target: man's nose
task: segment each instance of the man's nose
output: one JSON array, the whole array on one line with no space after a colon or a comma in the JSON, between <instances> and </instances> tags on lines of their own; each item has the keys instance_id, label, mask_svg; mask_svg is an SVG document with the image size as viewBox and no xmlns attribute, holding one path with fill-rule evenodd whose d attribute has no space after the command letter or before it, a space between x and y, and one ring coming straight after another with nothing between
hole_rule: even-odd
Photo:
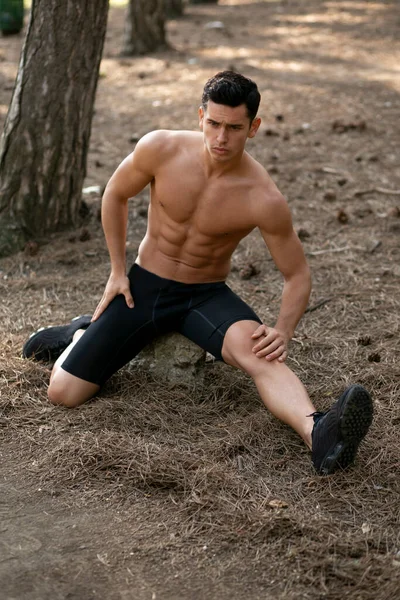
<instances>
[{"instance_id":1,"label":"man's nose","mask_svg":"<svg viewBox=\"0 0 400 600\"><path fill-rule=\"evenodd\" d=\"M221 127L219 130L217 139L218 139L219 142L226 142L227 140L227 132L225 127Z\"/></svg>"}]
</instances>

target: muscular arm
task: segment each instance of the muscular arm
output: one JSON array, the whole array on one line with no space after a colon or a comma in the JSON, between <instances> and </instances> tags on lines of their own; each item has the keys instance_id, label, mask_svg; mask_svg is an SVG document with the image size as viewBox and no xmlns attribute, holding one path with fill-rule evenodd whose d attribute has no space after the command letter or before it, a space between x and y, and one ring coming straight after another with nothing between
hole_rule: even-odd
<instances>
[{"instance_id":1,"label":"muscular arm","mask_svg":"<svg viewBox=\"0 0 400 600\"><path fill-rule=\"evenodd\" d=\"M270 360L277 358L285 360L287 352L287 345L293 335L297 325L306 309L311 289L311 280L310 271L299 239L293 228L290 211L285 200L272 182L265 203L265 209L259 218L258 225L274 261L284 278L284 283L279 314L274 328L282 337L280 347L276 338L271 347L272 353L268 354L262 353ZM256 352L261 352L265 345L258 349L263 340L256 345ZM274 337L271 332L270 339Z\"/></svg>"},{"instance_id":2,"label":"muscular arm","mask_svg":"<svg viewBox=\"0 0 400 600\"><path fill-rule=\"evenodd\" d=\"M102 223L111 262L111 273L103 296L95 311L92 320L96 320L116 295L121 294L125 296L128 306L133 307L133 301L130 291L129 282L126 276L126 238L128 215L128 199L136 195L141 191L151 182L155 175L156 165L160 152L160 146L163 142L163 132L154 132L145 136L140 141L133 152L120 164L107 185L102 199Z\"/></svg>"}]
</instances>

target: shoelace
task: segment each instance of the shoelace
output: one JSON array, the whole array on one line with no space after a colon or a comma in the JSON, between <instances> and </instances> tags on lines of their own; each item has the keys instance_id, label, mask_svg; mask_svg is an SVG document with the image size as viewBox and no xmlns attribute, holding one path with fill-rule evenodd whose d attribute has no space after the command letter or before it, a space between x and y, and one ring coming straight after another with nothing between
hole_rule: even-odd
<instances>
[{"instance_id":1,"label":"shoelace","mask_svg":"<svg viewBox=\"0 0 400 600\"><path fill-rule=\"evenodd\" d=\"M312 413L306 416L309 417L313 417L314 423L315 424L318 422L321 417L325 416L326 412L316 411Z\"/></svg>"}]
</instances>

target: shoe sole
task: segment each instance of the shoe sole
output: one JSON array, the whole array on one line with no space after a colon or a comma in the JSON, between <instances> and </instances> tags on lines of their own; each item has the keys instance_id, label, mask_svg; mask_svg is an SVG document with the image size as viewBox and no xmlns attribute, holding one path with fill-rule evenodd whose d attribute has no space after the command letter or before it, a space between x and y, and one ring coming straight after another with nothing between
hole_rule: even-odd
<instances>
[{"instance_id":1,"label":"shoe sole","mask_svg":"<svg viewBox=\"0 0 400 600\"><path fill-rule=\"evenodd\" d=\"M343 400L342 413L339 422L339 434L341 438L329 455L325 457L320 469L320 472L325 475L329 475L339 468L344 469L353 463L360 443L365 436L372 422L373 412L373 407L372 400L368 392L361 386L353 386Z\"/></svg>"}]
</instances>

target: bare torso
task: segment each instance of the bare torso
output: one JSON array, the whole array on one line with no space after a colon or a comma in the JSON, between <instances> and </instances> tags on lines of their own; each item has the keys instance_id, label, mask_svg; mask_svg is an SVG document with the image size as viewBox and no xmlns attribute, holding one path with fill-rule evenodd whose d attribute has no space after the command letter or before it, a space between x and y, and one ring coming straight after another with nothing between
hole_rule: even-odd
<instances>
[{"instance_id":1,"label":"bare torso","mask_svg":"<svg viewBox=\"0 0 400 600\"><path fill-rule=\"evenodd\" d=\"M151 193L147 232L139 248L137 262L144 268L162 277L185 283L199 283L225 280L229 272L231 256L241 239L257 226L275 264L284 277L281 307L276 326L290 339L298 321L305 309L310 289L309 271L299 239L293 227L290 211L286 201L263 167L244 150L247 139L255 136L261 120L254 119L250 126L247 114L243 105L233 108L213 103L206 111L199 109L201 133L182 131L157 131L149 133L140 140L134 151L120 165L111 178L103 195L102 210L102 222L111 261L111 273L102 299L95 312L94 319L98 318L116 295L123 294L129 307L134 305L126 272L126 242L128 211L128 199L134 197L150 183Z\"/></svg>"},{"instance_id":2,"label":"bare torso","mask_svg":"<svg viewBox=\"0 0 400 600\"><path fill-rule=\"evenodd\" d=\"M168 132L167 144L169 148L158 165L152 182L147 232L140 246L137 261L144 268L165 278L188 283L220 281L225 279L229 273L231 257L240 240L257 225L253 206L258 194L265 194L265 170L245 152L236 168L225 172L207 173L204 162L204 147L202 133L186 132Z\"/></svg>"}]
</instances>

